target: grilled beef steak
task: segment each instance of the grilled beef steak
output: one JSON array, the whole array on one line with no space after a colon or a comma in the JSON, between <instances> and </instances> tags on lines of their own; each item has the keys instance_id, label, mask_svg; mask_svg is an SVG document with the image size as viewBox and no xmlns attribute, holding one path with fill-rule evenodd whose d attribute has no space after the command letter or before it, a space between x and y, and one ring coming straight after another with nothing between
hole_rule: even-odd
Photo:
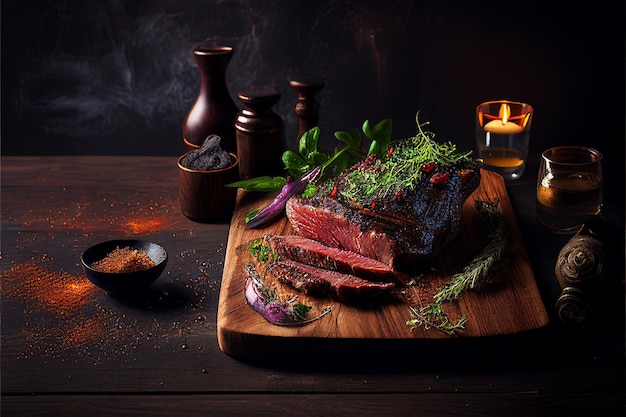
<instances>
[{"instance_id":1,"label":"grilled beef steak","mask_svg":"<svg viewBox=\"0 0 626 417\"><path fill-rule=\"evenodd\" d=\"M477 188L480 181L479 165L461 166L446 172L426 171L413 185L391 193L387 192L371 196L361 201L349 197L342 191L354 186L354 177L348 178L354 171L371 178L376 176L382 167L375 159L369 158L318 187L318 191L312 197L291 197L286 206L286 214L296 234L322 243L327 246L357 253L384 263L394 270L415 273L427 266L432 260L455 236L460 226L463 205L468 196ZM387 174L380 171L380 177Z\"/></svg>"},{"instance_id":2,"label":"grilled beef steak","mask_svg":"<svg viewBox=\"0 0 626 417\"><path fill-rule=\"evenodd\" d=\"M290 260L317 267L331 270L346 274L351 274L370 281L406 283L409 279L408 275L392 270L389 265L354 252L327 246L317 241L296 235L266 235L263 240L277 253L281 260Z\"/></svg>"},{"instance_id":3,"label":"grilled beef steak","mask_svg":"<svg viewBox=\"0 0 626 417\"><path fill-rule=\"evenodd\" d=\"M334 271L303 264L295 261L269 262L264 272L273 275L278 281L304 293L316 296L329 296L339 301L348 302L377 297L396 286L392 283L378 283L365 280L349 274L344 274Z\"/></svg>"}]
</instances>

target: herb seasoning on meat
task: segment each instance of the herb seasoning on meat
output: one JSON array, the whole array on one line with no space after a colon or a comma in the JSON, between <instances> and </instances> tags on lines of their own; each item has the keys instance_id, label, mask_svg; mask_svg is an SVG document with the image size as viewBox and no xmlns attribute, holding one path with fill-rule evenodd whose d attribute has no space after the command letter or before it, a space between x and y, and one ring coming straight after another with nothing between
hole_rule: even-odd
<instances>
[{"instance_id":1,"label":"herb seasoning on meat","mask_svg":"<svg viewBox=\"0 0 626 417\"><path fill-rule=\"evenodd\" d=\"M461 223L462 209L464 202L480 183L480 161L472 158L470 152L458 152L455 144L434 142L432 133L424 131L421 124L417 136L391 143L382 157L373 154L318 186L316 192L310 196L292 197L286 204L286 214L295 233L328 246L350 251L386 264L393 270L411 274L421 273L455 236Z\"/></svg>"},{"instance_id":2,"label":"herb seasoning on meat","mask_svg":"<svg viewBox=\"0 0 626 417\"><path fill-rule=\"evenodd\" d=\"M447 181L449 172L470 173L480 168L480 162L471 157L471 151L460 153L452 142L441 143L435 142L433 132L424 131L420 125L418 135L395 143L389 149L385 158L375 158L371 156L371 163L359 165L357 169L352 169L343 176L341 184L333 183L333 188L337 194L364 207L376 205L376 201L387 197L398 196L408 191L414 190L417 185L422 179L427 178L432 185L443 184Z\"/></svg>"}]
</instances>

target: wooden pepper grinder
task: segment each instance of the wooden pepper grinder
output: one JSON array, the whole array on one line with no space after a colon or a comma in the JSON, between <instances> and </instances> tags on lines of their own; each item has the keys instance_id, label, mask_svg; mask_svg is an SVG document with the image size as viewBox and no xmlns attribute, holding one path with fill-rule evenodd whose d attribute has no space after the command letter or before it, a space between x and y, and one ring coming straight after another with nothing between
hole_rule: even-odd
<instances>
[{"instance_id":1,"label":"wooden pepper grinder","mask_svg":"<svg viewBox=\"0 0 626 417\"><path fill-rule=\"evenodd\" d=\"M556 303L557 314L564 323L571 324L576 324L585 320L592 307L597 290L606 268L607 249L602 240L604 235L603 226L599 221L585 224L567 244L561 249L555 268L556 277L562 289L562 292Z\"/></svg>"},{"instance_id":2,"label":"wooden pepper grinder","mask_svg":"<svg viewBox=\"0 0 626 417\"><path fill-rule=\"evenodd\" d=\"M237 114L235 122L237 149L239 160L239 172L241 180L265 176L272 176L283 175L282 151L284 138L284 123L281 117L272 111L272 106L277 103L281 96L275 88L266 86L252 87L238 93L238 98L243 104L242 110Z\"/></svg>"},{"instance_id":3,"label":"wooden pepper grinder","mask_svg":"<svg viewBox=\"0 0 626 417\"><path fill-rule=\"evenodd\" d=\"M315 94L324 87L324 83L315 81L300 81L292 80L288 83L298 93L298 101L295 107L295 112L299 119L299 124L298 141L305 132L318 125L320 104L315 99Z\"/></svg>"}]
</instances>

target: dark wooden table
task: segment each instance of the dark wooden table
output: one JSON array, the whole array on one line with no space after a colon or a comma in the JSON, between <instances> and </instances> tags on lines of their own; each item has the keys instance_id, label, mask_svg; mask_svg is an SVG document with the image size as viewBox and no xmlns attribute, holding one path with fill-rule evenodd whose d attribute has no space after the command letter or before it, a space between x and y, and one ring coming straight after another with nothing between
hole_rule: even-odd
<instances>
[{"instance_id":1,"label":"dark wooden table","mask_svg":"<svg viewBox=\"0 0 626 417\"><path fill-rule=\"evenodd\" d=\"M565 326L556 316L553 307L560 290L553 271L558 252L571 236L555 234L540 226L534 216L534 187L536 167L531 164L524 178L508 188L550 321L547 327L529 333L476 340L456 339L445 345L416 345L408 350L381 343L362 348L357 342L338 346L336 352L309 351L304 345L290 362L247 362L230 357L219 350L216 334L217 305L229 224L204 224L192 222L180 214L177 199L176 157L2 157L2 249L1 416L190 415L387 415L596 416L625 415L624 299L624 157L619 155L604 161L607 174L605 216L615 234L611 264L593 315L582 326ZM79 261L82 251L98 241L129 237L153 240L163 245L170 255L166 271L147 293L133 299L115 298L92 286L84 277Z\"/></svg>"}]
</instances>

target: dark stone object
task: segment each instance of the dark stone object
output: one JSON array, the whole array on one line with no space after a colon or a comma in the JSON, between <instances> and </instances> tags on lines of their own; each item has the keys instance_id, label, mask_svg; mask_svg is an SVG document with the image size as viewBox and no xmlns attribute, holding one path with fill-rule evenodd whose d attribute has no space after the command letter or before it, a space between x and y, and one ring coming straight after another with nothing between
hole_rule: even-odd
<instances>
[{"instance_id":1,"label":"dark stone object","mask_svg":"<svg viewBox=\"0 0 626 417\"><path fill-rule=\"evenodd\" d=\"M209 135L200 148L191 151L181 160L181 164L186 168L194 170L214 170L227 168L233 162L229 153L223 150L220 146L221 137L215 135Z\"/></svg>"}]
</instances>

